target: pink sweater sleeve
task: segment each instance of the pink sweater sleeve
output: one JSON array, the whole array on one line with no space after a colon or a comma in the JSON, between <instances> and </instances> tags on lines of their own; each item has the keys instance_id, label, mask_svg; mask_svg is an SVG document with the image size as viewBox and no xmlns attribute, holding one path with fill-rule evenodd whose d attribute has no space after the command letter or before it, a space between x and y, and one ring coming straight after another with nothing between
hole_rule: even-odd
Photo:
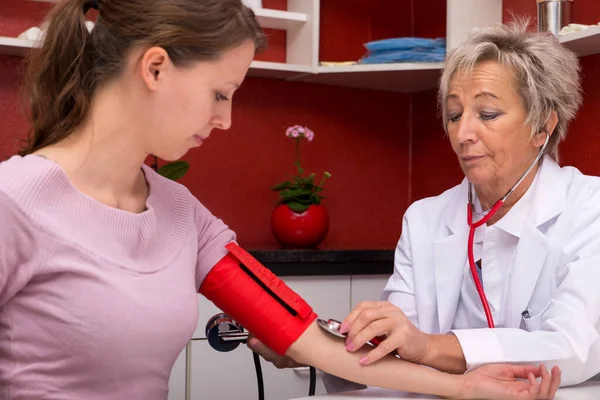
<instances>
[{"instance_id":1,"label":"pink sweater sleeve","mask_svg":"<svg viewBox=\"0 0 600 400\"><path fill-rule=\"evenodd\" d=\"M196 270L196 288L200 287L206 276L210 271L229 251L224 247L229 243L236 240L236 235L222 220L216 217L205 207L200 202L196 200L195 211L195 220L198 237L198 254Z\"/></svg>"},{"instance_id":2,"label":"pink sweater sleeve","mask_svg":"<svg viewBox=\"0 0 600 400\"><path fill-rule=\"evenodd\" d=\"M50 247L50 243L42 243L40 239L41 233L28 219L13 200L0 191L0 307L5 304L28 283L38 268L43 252Z\"/></svg>"}]
</instances>

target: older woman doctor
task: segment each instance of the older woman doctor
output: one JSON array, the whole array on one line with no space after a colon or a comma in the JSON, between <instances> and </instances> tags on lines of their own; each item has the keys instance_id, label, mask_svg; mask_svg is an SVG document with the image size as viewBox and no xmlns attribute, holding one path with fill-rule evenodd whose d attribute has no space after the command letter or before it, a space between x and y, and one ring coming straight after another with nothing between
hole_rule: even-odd
<instances>
[{"instance_id":1,"label":"older woman doctor","mask_svg":"<svg viewBox=\"0 0 600 400\"><path fill-rule=\"evenodd\" d=\"M465 174L464 182L438 196L415 202L404 215L402 234L395 253L395 270L384 290L385 302L366 302L357 306L343 322L348 334L347 349L354 352L375 336L385 335L386 339L360 362L366 364L373 363L387 353L396 352L404 359L457 374L487 363L543 363L560 366L562 373L562 385L572 385L588 380L600 371L600 179L580 174L576 168L558 166L558 146L581 102L578 60L549 34L527 33L523 25L482 30L449 55L439 89L439 101L450 143Z\"/></svg>"},{"instance_id":2,"label":"older woman doctor","mask_svg":"<svg viewBox=\"0 0 600 400\"><path fill-rule=\"evenodd\" d=\"M375 336L384 336L382 343L359 361L366 366L388 354L395 351L405 360L453 373L461 373L488 363L516 363L557 365L562 369L562 385L578 384L600 373L600 179L582 174L573 167L561 168L557 163L559 142L566 137L568 125L575 115L581 102L578 59L548 34L528 33L524 23L481 30L449 55L440 85L439 100L450 143L465 174L464 182L438 196L417 201L407 210L395 256L395 270L384 291L386 301L360 303L343 322L343 330L348 332L347 349L353 353ZM249 345L280 368L294 365L293 360L276 356L255 339ZM324 376L329 392L348 388L333 377Z\"/></svg>"}]
</instances>

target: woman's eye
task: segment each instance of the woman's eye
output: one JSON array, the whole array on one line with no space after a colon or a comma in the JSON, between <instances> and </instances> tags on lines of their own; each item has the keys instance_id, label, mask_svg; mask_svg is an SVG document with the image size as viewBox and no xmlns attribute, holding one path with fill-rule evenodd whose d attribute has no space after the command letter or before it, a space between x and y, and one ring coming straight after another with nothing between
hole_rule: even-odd
<instances>
[{"instance_id":1,"label":"woman's eye","mask_svg":"<svg viewBox=\"0 0 600 400\"><path fill-rule=\"evenodd\" d=\"M458 122L460 120L461 114L457 113L454 113L449 115L449 121L452 122Z\"/></svg>"},{"instance_id":2,"label":"woman's eye","mask_svg":"<svg viewBox=\"0 0 600 400\"><path fill-rule=\"evenodd\" d=\"M487 112L481 112L480 115L481 120L486 121L490 121L495 119L501 114L497 113Z\"/></svg>"},{"instance_id":3,"label":"woman's eye","mask_svg":"<svg viewBox=\"0 0 600 400\"><path fill-rule=\"evenodd\" d=\"M219 93L216 93L216 100L219 101L228 101L229 99L225 96Z\"/></svg>"}]
</instances>

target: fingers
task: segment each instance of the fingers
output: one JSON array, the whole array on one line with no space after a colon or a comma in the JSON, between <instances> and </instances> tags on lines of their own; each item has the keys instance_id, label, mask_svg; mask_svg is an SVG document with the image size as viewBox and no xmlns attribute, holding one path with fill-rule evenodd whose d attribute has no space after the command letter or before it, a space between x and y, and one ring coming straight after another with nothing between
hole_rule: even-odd
<instances>
[{"instance_id":1,"label":"fingers","mask_svg":"<svg viewBox=\"0 0 600 400\"><path fill-rule=\"evenodd\" d=\"M538 394L536 399L540 399L544 400L548 399L548 395L551 383L551 377L546 367L542 364L541 366L540 364L541 377L541 381Z\"/></svg>"},{"instance_id":2,"label":"fingers","mask_svg":"<svg viewBox=\"0 0 600 400\"><path fill-rule=\"evenodd\" d=\"M528 379L529 374L532 373L536 378L541 376L540 366L522 365L507 365L511 372L514 376L516 378L524 379Z\"/></svg>"},{"instance_id":3,"label":"fingers","mask_svg":"<svg viewBox=\"0 0 600 400\"><path fill-rule=\"evenodd\" d=\"M553 399L560 385L561 377L561 372L559 368L555 366L550 373L544 365L540 365L540 369L542 373L541 377L541 381L539 393L537 395L536 399L543 400L549 400Z\"/></svg>"},{"instance_id":4,"label":"fingers","mask_svg":"<svg viewBox=\"0 0 600 400\"><path fill-rule=\"evenodd\" d=\"M390 333L392 327L394 322L389 316L387 309L383 308L370 308L363 311L356 320L348 333L346 344L348 345L352 344L353 349L348 349L351 351L360 348L368 341L377 336Z\"/></svg>"},{"instance_id":5,"label":"fingers","mask_svg":"<svg viewBox=\"0 0 600 400\"><path fill-rule=\"evenodd\" d=\"M552 382L548 393L548 399L552 399L554 398L559 387L561 382L561 377L562 373L559 367L557 366L556 366L552 368L551 373L551 378Z\"/></svg>"},{"instance_id":6,"label":"fingers","mask_svg":"<svg viewBox=\"0 0 600 400\"><path fill-rule=\"evenodd\" d=\"M377 347L367 353L367 355L360 360L360 365L369 365L379 360L395 350L396 346L392 343L391 343L390 339L386 339Z\"/></svg>"},{"instance_id":7,"label":"fingers","mask_svg":"<svg viewBox=\"0 0 600 400\"><path fill-rule=\"evenodd\" d=\"M530 372L528 375L528 380L530 384L529 390L529 394L531 399L536 399L539 392L540 386L538 382L533 373Z\"/></svg>"},{"instance_id":8,"label":"fingers","mask_svg":"<svg viewBox=\"0 0 600 400\"><path fill-rule=\"evenodd\" d=\"M260 355L266 360L270 362L274 362L279 357L275 352L265 345L258 339L254 337L249 337L247 345L250 349Z\"/></svg>"},{"instance_id":9,"label":"fingers","mask_svg":"<svg viewBox=\"0 0 600 400\"><path fill-rule=\"evenodd\" d=\"M559 368L555 366L550 373L545 366L542 364L538 367L533 368L539 368L540 374L540 382L537 380L533 371L528 372L528 380L530 384L529 391L529 395L531 399L544 400L552 400L554 397L560 385L561 379L561 372ZM520 377L516 373L515 377Z\"/></svg>"},{"instance_id":10,"label":"fingers","mask_svg":"<svg viewBox=\"0 0 600 400\"><path fill-rule=\"evenodd\" d=\"M353 326L354 323L363 310L374 307L375 302L361 302L356 306L344 320L340 329L340 333L345 333L349 331L351 326Z\"/></svg>"}]
</instances>

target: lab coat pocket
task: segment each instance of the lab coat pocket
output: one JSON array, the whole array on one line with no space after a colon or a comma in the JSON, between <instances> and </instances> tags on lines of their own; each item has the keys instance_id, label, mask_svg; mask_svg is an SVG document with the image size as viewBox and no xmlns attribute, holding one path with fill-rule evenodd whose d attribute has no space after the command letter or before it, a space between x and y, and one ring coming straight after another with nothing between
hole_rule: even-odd
<instances>
[{"instance_id":1,"label":"lab coat pocket","mask_svg":"<svg viewBox=\"0 0 600 400\"><path fill-rule=\"evenodd\" d=\"M550 302L544 306L542 310L538 312L534 315L528 315L527 312L524 312L522 318L521 328L529 332L535 331L539 329L542 324L544 320L544 315L547 310L550 306Z\"/></svg>"}]
</instances>

